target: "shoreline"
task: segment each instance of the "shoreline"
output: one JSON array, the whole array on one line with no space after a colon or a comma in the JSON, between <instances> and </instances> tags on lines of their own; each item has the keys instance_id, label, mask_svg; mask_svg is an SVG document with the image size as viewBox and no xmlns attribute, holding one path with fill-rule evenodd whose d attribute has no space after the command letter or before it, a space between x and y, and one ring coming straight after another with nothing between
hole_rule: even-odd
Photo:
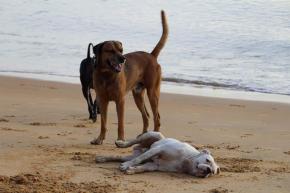
<instances>
[{"instance_id":1,"label":"shoreline","mask_svg":"<svg viewBox=\"0 0 290 193\"><path fill-rule=\"evenodd\" d=\"M184 84L180 84L171 82L162 81L161 89L161 93L179 94L184 95L196 96L207 97L227 99L232 99L250 101L273 102L290 104L290 96L286 95L279 94L265 93L250 91L234 90L218 88L202 86L197 86ZM75 77L62 77L54 75L40 74L33 74L32 78L30 73L21 73L22 76L18 76L14 73L5 73L1 72L0 76L6 77L21 78L34 80L45 81L60 83L75 84L80 85L79 78Z\"/></svg>"}]
</instances>

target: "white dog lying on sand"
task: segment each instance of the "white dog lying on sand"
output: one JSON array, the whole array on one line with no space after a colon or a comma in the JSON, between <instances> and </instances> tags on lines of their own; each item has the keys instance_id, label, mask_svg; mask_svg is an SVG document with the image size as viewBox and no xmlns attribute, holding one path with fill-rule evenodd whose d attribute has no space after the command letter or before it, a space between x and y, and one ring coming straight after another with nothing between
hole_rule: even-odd
<instances>
[{"instance_id":1,"label":"white dog lying on sand","mask_svg":"<svg viewBox=\"0 0 290 193\"><path fill-rule=\"evenodd\" d=\"M139 136L135 139L127 142L121 141L116 141L116 145L121 148L125 148L137 144L133 149L133 154L129 156L96 156L96 162L99 163L114 161L122 162L119 169L123 171L127 174L132 174L145 172L150 171L164 171L186 173L198 177L208 177L212 175L219 174L220 169L216 163L208 150L199 151L187 143L181 142L175 139L170 138L166 138L159 132L155 132L151 131L143 134Z\"/></svg>"}]
</instances>

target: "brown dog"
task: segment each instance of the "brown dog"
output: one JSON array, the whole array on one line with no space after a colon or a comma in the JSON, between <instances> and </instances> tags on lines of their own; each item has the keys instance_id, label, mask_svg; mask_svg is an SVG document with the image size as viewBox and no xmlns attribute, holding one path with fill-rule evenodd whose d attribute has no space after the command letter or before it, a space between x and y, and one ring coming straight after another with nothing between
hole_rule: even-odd
<instances>
[{"instance_id":1,"label":"brown dog","mask_svg":"<svg viewBox=\"0 0 290 193\"><path fill-rule=\"evenodd\" d=\"M147 90L147 94L152 110L154 118L154 131L159 131L160 125L160 118L158 108L161 79L161 68L157 61L157 58L161 50L164 46L168 35L168 27L166 17L164 11L161 11L161 15L163 31L161 38L151 53L148 53L141 51L134 52L123 55L122 43L118 41L106 41L94 46L93 50L96 57L96 62L93 77L94 86L96 94L99 98L99 102L101 114L101 131L99 137L91 141L91 144L101 144L105 138L106 131L107 113L108 105L109 101L115 101L118 118L118 140L124 140L124 114L125 96L128 91L132 91L136 105L142 114L143 122L143 133L147 132L149 121L148 119L149 115L145 107L144 98L145 89Z\"/></svg>"}]
</instances>

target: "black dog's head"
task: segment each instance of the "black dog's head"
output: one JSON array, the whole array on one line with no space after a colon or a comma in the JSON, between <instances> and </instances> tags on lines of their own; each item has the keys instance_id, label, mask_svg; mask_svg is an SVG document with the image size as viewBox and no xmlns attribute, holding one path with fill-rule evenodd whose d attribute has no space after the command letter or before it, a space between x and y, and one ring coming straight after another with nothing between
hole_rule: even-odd
<instances>
[{"instance_id":1,"label":"black dog's head","mask_svg":"<svg viewBox=\"0 0 290 193\"><path fill-rule=\"evenodd\" d=\"M96 57L96 59L95 66L103 70L107 70L111 71L116 72L116 73L121 72L123 65L124 64L126 60L124 56L123 55L123 50L122 43L118 41L105 41L93 47L93 51Z\"/></svg>"}]
</instances>

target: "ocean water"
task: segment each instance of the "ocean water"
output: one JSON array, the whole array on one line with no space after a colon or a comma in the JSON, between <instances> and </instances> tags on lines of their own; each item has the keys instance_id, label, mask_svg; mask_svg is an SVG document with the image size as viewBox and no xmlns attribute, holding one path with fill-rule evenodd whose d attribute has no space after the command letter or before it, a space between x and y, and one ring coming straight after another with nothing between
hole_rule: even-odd
<instances>
[{"instance_id":1,"label":"ocean water","mask_svg":"<svg viewBox=\"0 0 290 193\"><path fill-rule=\"evenodd\" d=\"M186 85L190 87L209 87L243 91L250 91L290 95L290 1L266 0L243 0L239 1L229 0L169 0L165 1L161 0L136 1L132 0L113 1L107 0L12 0L6 1L0 0L0 74L13 74L20 77L47 78L63 81L67 80L78 81L80 61L86 57L87 46L89 42L96 44L105 40L121 40L123 44L125 53L138 50L151 51L161 36L161 27L160 10L164 9L167 14L170 32L167 44L159 57L159 61L162 66L164 80L180 85Z\"/></svg>"}]
</instances>

